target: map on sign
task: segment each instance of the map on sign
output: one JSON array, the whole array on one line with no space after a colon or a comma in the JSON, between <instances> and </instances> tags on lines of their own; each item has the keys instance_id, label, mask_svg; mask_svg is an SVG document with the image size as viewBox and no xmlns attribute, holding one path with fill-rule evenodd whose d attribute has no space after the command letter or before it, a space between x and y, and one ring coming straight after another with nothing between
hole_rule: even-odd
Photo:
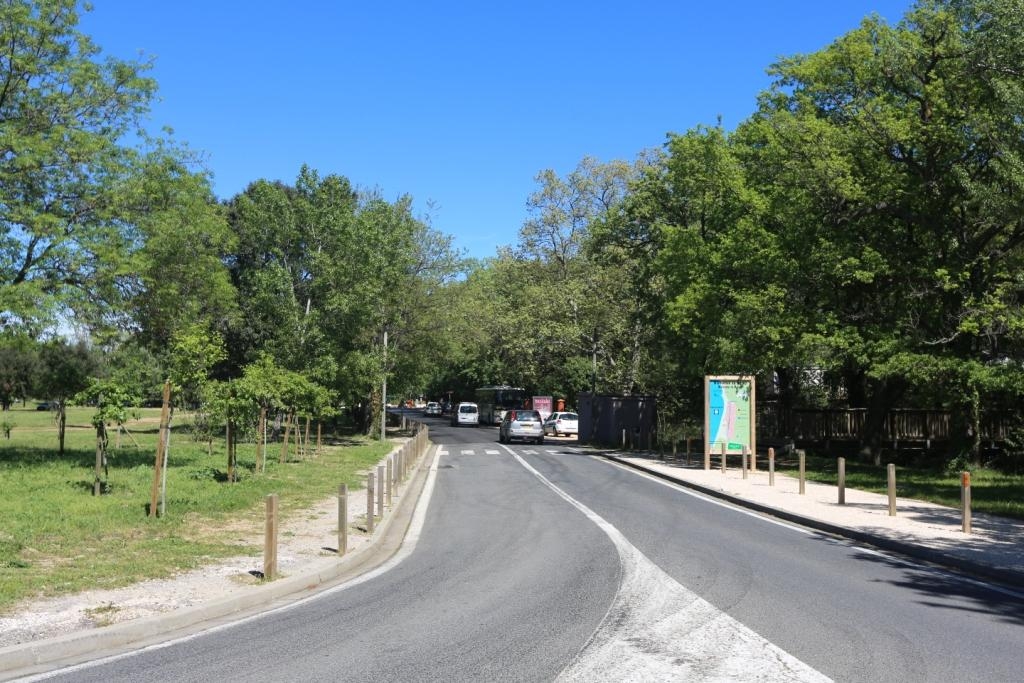
<instances>
[{"instance_id":1,"label":"map on sign","mask_svg":"<svg viewBox=\"0 0 1024 683\"><path fill-rule=\"evenodd\" d=\"M752 403L752 379L742 378L708 378L707 395L708 441L714 451L718 450L724 442L728 452L739 452L745 447L751 447Z\"/></svg>"}]
</instances>

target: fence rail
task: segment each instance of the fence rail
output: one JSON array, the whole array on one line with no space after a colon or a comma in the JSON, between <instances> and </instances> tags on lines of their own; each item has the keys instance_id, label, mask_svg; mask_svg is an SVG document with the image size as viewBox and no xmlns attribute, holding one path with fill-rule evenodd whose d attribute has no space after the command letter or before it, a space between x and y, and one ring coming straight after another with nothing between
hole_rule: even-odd
<instances>
[{"instance_id":1,"label":"fence rail","mask_svg":"<svg viewBox=\"0 0 1024 683\"><path fill-rule=\"evenodd\" d=\"M864 426L867 414L867 409L796 409L784 410L777 404L763 403L758 406L757 427L759 438L790 437L799 440L819 441L832 440L858 440ZM882 426L882 439L889 441L945 441L951 438L951 414L947 411L910 409L894 409L887 413ZM981 438L987 441L1003 441L1007 437L1010 421L1008 415L992 414L983 416L981 426Z\"/></svg>"}]
</instances>

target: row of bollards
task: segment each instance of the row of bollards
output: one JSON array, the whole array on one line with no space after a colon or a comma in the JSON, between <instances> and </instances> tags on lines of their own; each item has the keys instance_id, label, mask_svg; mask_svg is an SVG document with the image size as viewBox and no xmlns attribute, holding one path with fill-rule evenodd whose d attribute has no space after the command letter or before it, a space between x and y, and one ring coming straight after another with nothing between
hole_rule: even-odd
<instances>
[{"instance_id":1,"label":"row of bollards","mask_svg":"<svg viewBox=\"0 0 1024 683\"><path fill-rule=\"evenodd\" d=\"M428 429L418 424L416 434L395 451L388 455L384 463L378 465L368 473L366 486L367 500L366 532L373 534L376 519L383 518L385 506L391 507L393 498L399 496L399 485L407 479L417 459L426 449L428 442ZM263 578L270 581L277 576L278 518L279 499L277 494L270 494L265 497L265 524ZM348 484L339 484L337 499L338 526L337 531L337 555L341 558L348 550Z\"/></svg>"},{"instance_id":2,"label":"row of bollards","mask_svg":"<svg viewBox=\"0 0 1024 683\"><path fill-rule=\"evenodd\" d=\"M961 497L962 529L964 533L971 533L971 473L966 471L961 473ZM896 490L896 465L890 462L887 466L887 484L888 516L897 516ZM837 475L838 505L846 505L846 459L840 456L837 460ZM798 491L801 496L806 493L806 452L798 449ZM742 449L742 479L748 479L748 471L756 471L756 457L745 445ZM769 466L769 486L774 486L775 464L775 448L768 448ZM720 469L723 474L727 473L726 458L727 454L726 445L722 444L720 451ZM711 448L704 448L704 470L711 470ZM689 460L689 439L687 445L687 457Z\"/></svg>"}]
</instances>

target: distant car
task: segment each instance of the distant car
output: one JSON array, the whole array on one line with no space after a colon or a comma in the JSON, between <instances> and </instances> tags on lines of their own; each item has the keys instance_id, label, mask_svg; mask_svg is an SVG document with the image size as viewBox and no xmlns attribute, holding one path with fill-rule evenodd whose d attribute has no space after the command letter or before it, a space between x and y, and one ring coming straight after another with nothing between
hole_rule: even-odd
<instances>
[{"instance_id":1,"label":"distant car","mask_svg":"<svg viewBox=\"0 0 1024 683\"><path fill-rule=\"evenodd\" d=\"M440 404L432 401L427 403L424 410L424 414L430 416L439 416L442 414L442 410Z\"/></svg>"},{"instance_id":2,"label":"distant car","mask_svg":"<svg viewBox=\"0 0 1024 683\"><path fill-rule=\"evenodd\" d=\"M47 401L37 402L35 410L40 411L48 411L53 408L53 404Z\"/></svg>"},{"instance_id":3,"label":"distant car","mask_svg":"<svg viewBox=\"0 0 1024 683\"><path fill-rule=\"evenodd\" d=\"M539 412L531 409L513 409L506 411L499 427L499 443L509 443L514 439L520 439L524 441L532 441L541 445L544 441L543 421Z\"/></svg>"},{"instance_id":4,"label":"distant car","mask_svg":"<svg viewBox=\"0 0 1024 683\"><path fill-rule=\"evenodd\" d=\"M578 414L571 412L554 412L544 421L543 428L545 434L552 434L553 436L566 435L578 435Z\"/></svg>"},{"instance_id":5,"label":"distant car","mask_svg":"<svg viewBox=\"0 0 1024 683\"><path fill-rule=\"evenodd\" d=\"M453 412L451 422L452 426L471 425L476 427L479 423L479 413L477 404L470 402L462 402L457 405Z\"/></svg>"}]
</instances>

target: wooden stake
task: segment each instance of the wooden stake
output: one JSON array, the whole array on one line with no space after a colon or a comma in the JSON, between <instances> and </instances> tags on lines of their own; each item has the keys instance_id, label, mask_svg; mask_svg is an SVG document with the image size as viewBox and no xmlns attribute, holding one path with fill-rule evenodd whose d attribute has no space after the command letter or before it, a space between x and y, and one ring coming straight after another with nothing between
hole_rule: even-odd
<instances>
[{"instance_id":1,"label":"wooden stake","mask_svg":"<svg viewBox=\"0 0 1024 683\"><path fill-rule=\"evenodd\" d=\"M887 482L889 509L888 516L896 516L896 481L895 464L889 463L887 466Z\"/></svg>"},{"instance_id":2,"label":"wooden stake","mask_svg":"<svg viewBox=\"0 0 1024 683\"><path fill-rule=\"evenodd\" d=\"M838 457L838 505L845 505L845 489L846 467L846 462L844 457Z\"/></svg>"},{"instance_id":3,"label":"wooden stake","mask_svg":"<svg viewBox=\"0 0 1024 683\"><path fill-rule=\"evenodd\" d=\"M282 465L286 462L289 441L292 413L288 412L286 415L284 436L280 453L279 460Z\"/></svg>"},{"instance_id":4,"label":"wooden stake","mask_svg":"<svg viewBox=\"0 0 1024 683\"><path fill-rule=\"evenodd\" d=\"M348 508L347 499L348 491L347 484L342 483L339 487L338 496L338 541L337 554L339 557L343 555L347 552L348 516Z\"/></svg>"},{"instance_id":5,"label":"wooden stake","mask_svg":"<svg viewBox=\"0 0 1024 683\"><path fill-rule=\"evenodd\" d=\"M266 406L260 406L256 440L255 463L255 470L261 473L264 469L265 447L265 438L267 411Z\"/></svg>"},{"instance_id":6,"label":"wooden stake","mask_svg":"<svg viewBox=\"0 0 1024 683\"><path fill-rule=\"evenodd\" d=\"M265 497L266 511L265 520L264 565L263 573L265 581L275 579L277 572L278 519L278 494L270 494Z\"/></svg>"},{"instance_id":7,"label":"wooden stake","mask_svg":"<svg viewBox=\"0 0 1024 683\"><path fill-rule=\"evenodd\" d=\"M149 512L149 517L156 517L158 512L158 505L160 497L162 474L166 444L165 432L168 427L170 408L170 383L166 381L163 389L162 406L155 463L153 484L151 490L151 496Z\"/></svg>"}]
</instances>

